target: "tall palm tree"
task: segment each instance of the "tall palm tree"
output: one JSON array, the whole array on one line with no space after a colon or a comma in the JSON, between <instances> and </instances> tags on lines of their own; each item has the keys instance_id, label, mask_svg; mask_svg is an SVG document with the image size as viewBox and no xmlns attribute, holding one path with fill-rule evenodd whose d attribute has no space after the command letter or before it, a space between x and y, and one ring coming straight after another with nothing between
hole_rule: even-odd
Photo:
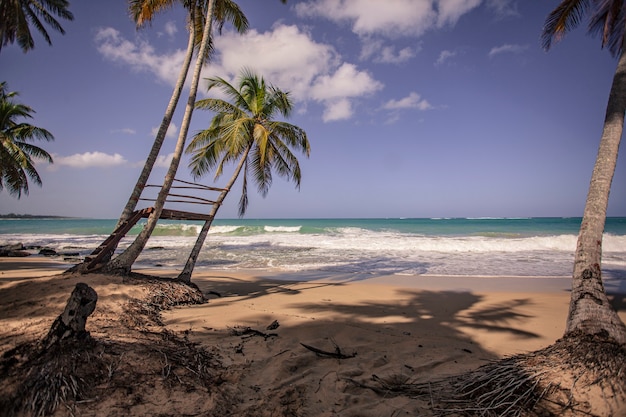
<instances>
[{"instance_id":1,"label":"tall palm tree","mask_svg":"<svg viewBox=\"0 0 626 417\"><path fill-rule=\"evenodd\" d=\"M211 34L213 18L205 19L201 42L197 57L191 82L189 94L182 122L173 157L154 205L154 208L142 230L137 236L131 245L121 254L107 263L104 267L104 272L127 274L131 271L132 265L141 253L153 231L161 215L167 197L169 193L177 171L184 148L194 106L202 67L209 49L209 41ZM208 0L203 11L203 16L213 16L216 0Z\"/></svg>"},{"instance_id":2,"label":"tall palm tree","mask_svg":"<svg viewBox=\"0 0 626 417\"><path fill-rule=\"evenodd\" d=\"M194 51L198 51L201 47L204 29L206 0L129 0L129 10L131 17L139 29L152 21L156 14L172 7L177 3L182 3L188 12L187 21L189 35L186 53L178 78L154 141L145 163L127 202L117 222L116 229L129 219L136 208L140 197L156 162L181 95L188 74ZM245 33L249 26L248 20L237 4L232 0L216 0L213 11L213 19L221 29L226 21L230 22L239 33ZM100 263L106 264L111 258L117 246L115 244L108 247L108 253L104 254ZM205 63L208 59L213 46L211 36L208 41L207 51L203 54ZM68 272L84 270L87 264L83 263L70 268Z\"/></svg>"},{"instance_id":3,"label":"tall palm tree","mask_svg":"<svg viewBox=\"0 0 626 417\"><path fill-rule=\"evenodd\" d=\"M591 179L576 248L571 297L565 335L584 334L604 334L621 344L626 344L626 327L609 303L602 280L601 266L602 244L610 188L616 165L626 111L626 64L625 43L626 13L624 0L563 0L555 10L547 17L542 36L543 44L546 50L550 48L553 41L559 40L569 31L577 26L583 17L589 15L589 33L601 35L602 47L607 47L613 56L618 57L618 63L609 95L603 131L596 160Z\"/></svg>"},{"instance_id":4,"label":"tall palm tree","mask_svg":"<svg viewBox=\"0 0 626 417\"><path fill-rule=\"evenodd\" d=\"M215 179L221 175L226 164L238 160L236 169L214 205L209 220L205 222L184 268L178 279L189 282L198 256L207 235L213 219L226 196L243 170L243 187L239 205L239 215L244 216L248 203L247 187L249 174L262 195L266 195L272 182L272 169L281 176L295 182L299 189L301 178L301 170L297 159L290 149L301 151L308 157L310 150L310 145L304 130L286 122L273 120L277 114L288 118L293 107L288 94L271 85L267 85L263 78L246 69L241 72L238 81L238 89L220 77L209 79L208 91L217 86L232 102L211 98L198 101L195 107L216 112L209 128L196 134L185 152L192 154L190 165L194 177L200 177L216 168Z\"/></svg>"},{"instance_id":5,"label":"tall palm tree","mask_svg":"<svg viewBox=\"0 0 626 417\"><path fill-rule=\"evenodd\" d=\"M188 11L189 38L185 58L172 94L150 152L126 205L118 221L118 226L130 217L136 207L143 190L151 173L160 151L181 95L185 80L188 74L194 50L198 48L201 44L204 19L202 4L207 2L183 1L183 5ZM144 0L129 0L129 7L131 16L139 28L152 21L156 14L182 1L180 0L162 0L158 1ZM235 2L231 0L216 0L213 19L221 28L227 19L239 33L245 33L249 27L248 20ZM209 43L209 53L212 49L212 43L210 38Z\"/></svg>"},{"instance_id":6,"label":"tall palm tree","mask_svg":"<svg viewBox=\"0 0 626 417\"><path fill-rule=\"evenodd\" d=\"M70 1L64 0L0 0L0 51L3 46L14 43L17 39L18 44L24 52L34 48L34 41L30 29L30 25L34 26L44 38L50 46L52 43L50 37L44 25L44 22L62 34L66 32L55 17L55 15L66 20L73 20L74 16L68 9Z\"/></svg>"},{"instance_id":7,"label":"tall palm tree","mask_svg":"<svg viewBox=\"0 0 626 417\"><path fill-rule=\"evenodd\" d=\"M28 177L36 184L41 186L42 182L40 177L34 166L34 159L41 160L52 163L52 157L44 150L28 142L36 139L50 141L54 139L52 134L46 130L17 120L21 118L32 118L33 109L25 105L12 101L19 93L6 91L7 83L3 81L0 85L0 191L6 187L10 194L15 196L19 199L23 193L27 195L29 191L28 182Z\"/></svg>"}]
</instances>

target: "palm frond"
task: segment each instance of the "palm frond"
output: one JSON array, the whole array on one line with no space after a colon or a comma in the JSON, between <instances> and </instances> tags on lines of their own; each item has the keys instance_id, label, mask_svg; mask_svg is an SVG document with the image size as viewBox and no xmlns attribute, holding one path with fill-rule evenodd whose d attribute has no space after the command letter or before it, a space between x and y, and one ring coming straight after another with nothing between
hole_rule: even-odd
<instances>
[{"instance_id":1,"label":"palm frond","mask_svg":"<svg viewBox=\"0 0 626 417\"><path fill-rule=\"evenodd\" d=\"M589 23L588 32L593 35L599 34L601 38L601 45L603 48L607 47L612 55L616 58L621 52L623 39L624 39L626 19L625 20L624 0L597 0L595 8Z\"/></svg>"},{"instance_id":2,"label":"palm frond","mask_svg":"<svg viewBox=\"0 0 626 417\"><path fill-rule=\"evenodd\" d=\"M561 40L564 35L571 30L577 27L584 16L588 11L591 5L591 0L563 0L548 16L545 22L541 37L542 41L542 45L545 50L549 49L553 42Z\"/></svg>"}]
</instances>

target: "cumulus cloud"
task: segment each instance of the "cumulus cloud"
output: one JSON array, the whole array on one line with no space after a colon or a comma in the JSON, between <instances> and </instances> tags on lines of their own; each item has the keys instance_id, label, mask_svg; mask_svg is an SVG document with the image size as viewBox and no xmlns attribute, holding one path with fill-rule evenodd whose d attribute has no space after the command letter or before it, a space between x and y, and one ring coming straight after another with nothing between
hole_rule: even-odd
<instances>
[{"instance_id":1,"label":"cumulus cloud","mask_svg":"<svg viewBox=\"0 0 626 417\"><path fill-rule=\"evenodd\" d=\"M350 118L353 112L351 104L349 100L345 99L337 99L339 100L330 101L326 107L323 114L323 121L325 122L341 120Z\"/></svg>"},{"instance_id":2,"label":"cumulus cloud","mask_svg":"<svg viewBox=\"0 0 626 417\"><path fill-rule=\"evenodd\" d=\"M443 50L440 54L434 65L436 66L440 66L453 57L457 55L457 52L445 50Z\"/></svg>"},{"instance_id":3,"label":"cumulus cloud","mask_svg":"<svg viewBox=\"0 0 626 417\"><path fill-rule=\"evenodd\" d=\"M171 121L166 133L166 138L172 139L176 139L178 135L178 127L172 122ZM154 137L157 135L159 128L158 126L152 128L151 133Z\"/></svg>"},{"instance_id":4,"label":"cumulus cloud","mask_svg":"<svg viewBox=\"0 0 626 417\"><path fill-rule=\"evenodd\" d=\"M360 36L378 35L393 38L405 36L413 36L418 37L433 29L456 24L460 17L469 12L480 5L482 0L393 0L389 1L371 0L310 0L296 4L295 11L301 17L321 17L332 21L336 23L349 24L353 32ZM489 0L497 6L503 3L507 0Z\"/></svg>"},{"instance_id":5,"label":"cumulus cloud","mask_svg":"<svg viewBox=\"0 0 626 417\"><path fill-rule=\"evenodd\" d=\"M377 63L385 63L398 64L407 61L415 56L418 51L419 50L408 47L403 48L396 52L396 46L385 45L382 40L377 40L369 39L363 41L360 59L365 60L371 59Z\"/></svg>"},{"instance_id":6,"label":"cumulus cloud","mask_svg":"<svg viewBox=\"0 0 626 417\"><path fill-rule=\"evenodd\" d=\"M312 0L296 4L295 11L301 17L322 17L337 23L350 23L353 32L361 36L370 35L381 35L389 37L410 36L417 36L421 35L435 24L437 17L437 13L433 6L433 1L393 0L393 7L390 7L389 2L376 0Z\"/></svg>"},{"instance_id":7,"label":"cumulus cloud","mask_svg":"<svg viewBox=\"0 0 626 417\"><path fill-rule=\"evenodd\" d=\"M386 102L383 106L384 109L389 110L412 109L423 110L427 110L432 109L431 104L426 100L421 98L419 94L412 91L408 96L397 100L390 100Z\"/></svg>"},{"instance_id":8,"label":"cumulus cloud","mask_svg":"<svg viewBox=\"0 0 626 417\"><path fill-rule=\"evenodd\" d=\"M107 167L123 165L127 163L126 159L121 155L116 153L112 155L97 151L95 152L88 152L66 156L54 155L54 161L56 166L67 166L78 169L97 167Z\"/></svg>"},{"instance_id":9,"label":"cumulus cloud","mask_svg":"<svg viewBox=\"0 0 626 417\"><path fill-rule=\"evenodd\" d=\"M139 38L132 41L125 39L118 30L111 28L104 28L98 30L95 36L95 40L98 52L106 58L111 61L127 65L133 70L139 72L146 72L154 74L158 80L174 85L176 81L185 56L185 50L178 50L165 54L159 54L155 50L149 43Z\"/></svg>"},{"instance_id":10,"label":"cumulus cloud","mask_svg":"<svg viewBox=\"0 0 626 417\"><path fill-rule=\"evenodd\" d=\"M460 17L469 12L480 5L481 0L438 0L437 2L438 12L436 26L439 27L456 24Z\"/></svg>"},{"instance_id":11,"label":"cumulus cloud","mask_svg":"<svg viewBox=\"0 0 626 417\"><path fill-rule=\"evenodd\" d=\"M512 53L516 54L521 53L528 49L528 45L510 44L505 44L500 46L492 48L488 54L489 57L491 58L497 55L505 53Z\"/></svg>"},{"instance_id":12,"label":"cumulus cloud","mask_svg":"<svg viewBox=\"0 0 626 417\"><path fill-rule=\"evenodd\" d=\"M174 153L170 153L170 154L163 156L165 155L160 155L158 156L156 161L155 162L155 167L165 168L169 168L174 155Z\"/></svg>"},{"instance_id":13,"label":"cumulus cloud","mask_svg":"<svg viewBox=\"0 0 626 417\"><path fill-rule=\"evenodd\" d=\"M290 92L295 101L300 102L304 109L309 101L320 103L324 108L322 117L324 121L333 121L347 119L353 115L352 100L369 95L383 88L383 84L376 80L367 72L350 63L344 62L332 46L314 41L308 33L295 26L278 24L270 31L264 32L250 31L244 36L228 31L214 41L219 52L210 66L203 73L216 75L232 81L239 73L242 68L255 64L252 69L280 88Z\"/></svg>"}]
</instances>

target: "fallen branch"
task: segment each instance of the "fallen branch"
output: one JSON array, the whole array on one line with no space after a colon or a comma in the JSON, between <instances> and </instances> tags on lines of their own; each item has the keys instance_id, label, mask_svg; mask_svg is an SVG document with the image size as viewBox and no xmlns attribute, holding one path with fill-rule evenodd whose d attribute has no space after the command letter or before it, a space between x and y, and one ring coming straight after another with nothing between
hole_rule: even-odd
<instances>
[{"instance_id":1,"label":"fallen branch","mask_svg":"<svg viewBox=\"0 0 626 417\"><path fill-rule=\"evenodd\" d=\"M329 357L340 359L345 359L354 358L356 355L356 353L350 354L350 355L342 353L340 347L335 344L335 351L333 352L325 351L309 345L303 344L305 343L300 343L303 347L317 354L318 356Z\"/></svg>"}]
</instances>

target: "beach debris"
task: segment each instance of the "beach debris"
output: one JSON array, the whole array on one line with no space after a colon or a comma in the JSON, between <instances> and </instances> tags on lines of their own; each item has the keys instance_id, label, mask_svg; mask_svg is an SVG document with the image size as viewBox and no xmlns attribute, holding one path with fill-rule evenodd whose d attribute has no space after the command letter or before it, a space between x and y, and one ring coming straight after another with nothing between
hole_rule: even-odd
<instances>
[{"instance_id":1,"label":"beach debris","mask_svg":"<svg viewBox=\"0 0 626 417\"><path fill-rule=\"evenodd\" d=\"M271 337L278 337L278 334L274 333L265 333L258 330L247 327L241 327L237 326L229 329L231 335L236 336L240 336L243 338L249 338L254 336L258 336L262 337L266 340Z\"/></svg>"},{"instance_id":2,"label":"beach debris","mask_svg":"<svg viewBox=\"0 0 626 417\"><path fill-rule=\"evenodd\" d=\"M266 327L266 330L273 330L277 329L280 325L278 321L276 320L274 320L271 324Z\"/></svg>"},{"instance_id":3,"label":"beach debris","mask_svg":"<svg viewBox=\"0 0 626 417\"><path fill-rule=\"evenodd\" d=\"M78 339L76 340L89 338L89 332L85 331L85 327L88 316L92 314L95 309L98 296L94 289L84 283L77 283L69 298L63 313L54 321L47 335L42 343L46 349L54 344L65 340L69 338Z\"/></svg>"},{"instance_id":4,"label":"beach debris","mask_svg":"<svg viewBox=\"0 0 626 417\"><path fill-rule=\"evenodd\" d=\"M325 351L321 349L302 343L300 343L303 347L315 353L319 356L324 357L328 357L340 359L347 359L356 357L356 352L350 354L346 354L342 352L339 346L335 344L335 351Z\"/></svg>"}]
</instances>

